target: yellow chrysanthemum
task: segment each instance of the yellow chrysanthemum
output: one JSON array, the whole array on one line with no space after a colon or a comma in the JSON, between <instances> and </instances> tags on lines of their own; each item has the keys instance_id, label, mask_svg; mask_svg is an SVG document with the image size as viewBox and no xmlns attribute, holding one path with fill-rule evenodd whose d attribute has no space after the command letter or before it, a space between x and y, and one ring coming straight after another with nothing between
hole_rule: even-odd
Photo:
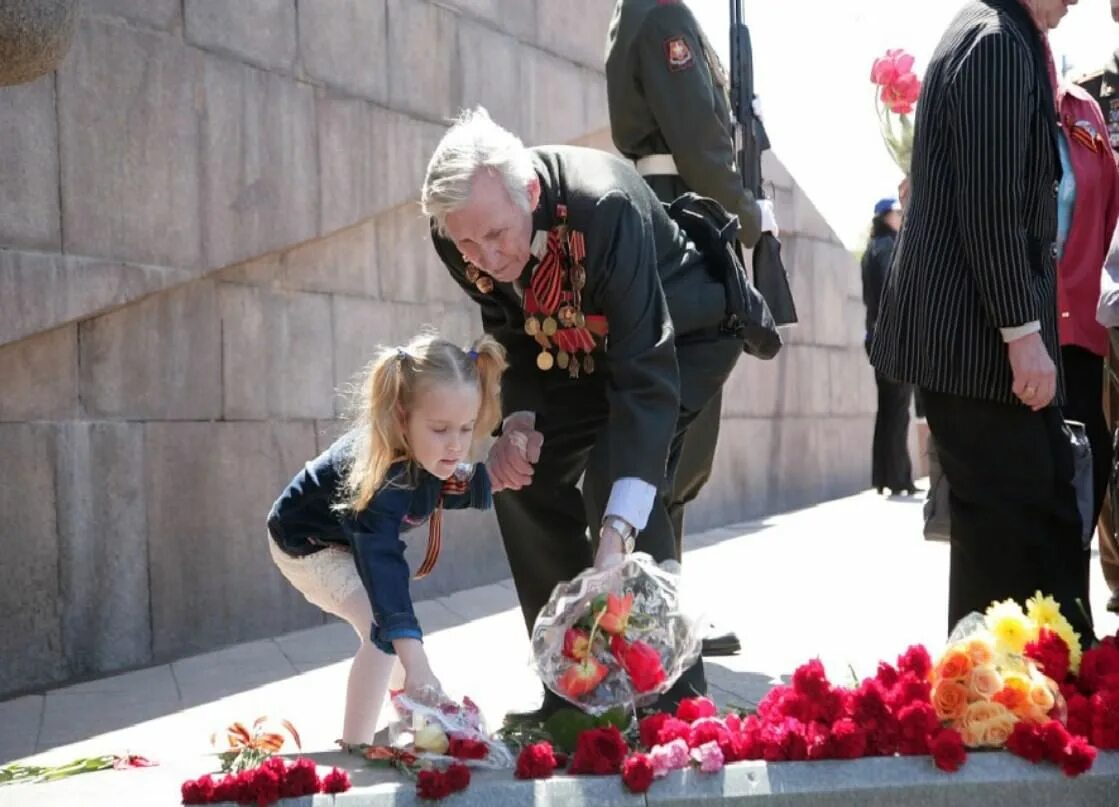
<instances>
[{"instance_id":1,"label":"yellow chrysanthemum","mask_svg":"<svg viewBox=\"0 0 1119 807\"><path fill-rule=\"evenodd\" d=\"M1063 619L1059 605L1053 597L1044 595L1039 591L1027 601L1027 616L1038 627L1050 627L1058 620Z\"/></svg>"},{"instance_id":2,"label":"yellow chrysanthemum","mask_svg":"<svg viewBox=\"0 0 1119 807\"><path fill-rule=\"evenodd\" d=\"M986 626L994 638L998 649L1003 652L1018 654L1022 653L1027 642L1032 639L1033 629L1029 621L1019 605L1013 599L991 604L986 613Z\"/></svg>"}]
</instances>

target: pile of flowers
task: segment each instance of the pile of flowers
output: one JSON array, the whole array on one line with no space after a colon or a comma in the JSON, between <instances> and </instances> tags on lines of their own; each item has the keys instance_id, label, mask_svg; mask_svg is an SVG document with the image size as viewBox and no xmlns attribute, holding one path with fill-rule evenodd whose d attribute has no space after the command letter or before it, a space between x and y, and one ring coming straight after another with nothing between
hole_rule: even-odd
<instances>
[{"instance_id":1,"label":"pile of flowers","mask_svg":"<svg viewBox=\"0 0 1119 807\"><path fill-rule=\"evenodd\" d=\"M623 565L606 570L588 570L569 583L559 585L535 623L532 636L533 656L537 670L545 685L584 711L599 715L619 706L633 708L649 704L669 688L698 657L700 642L695 619L684 615L678 603L679 576L658 566L647 554L628 555Z\"/></svg>"},{"instance_id":2,"label":"pile of flowers","mask_svg":"<svg viewBox=\"0 0 1119 807\"><path fill-rule=\"evenodd\" d=\"M914 128L911 117L921 92L921 81L913 70L914 57L901 49L893 49L874 61L871 71L871 81L876 87L876 106L883 138L892 158L905 174L909 175L914 133ZM895 128L894 117L898 120Z\"/></svg>"},{"instance_id":3,"label":"pile of flowers","mask_svg":"<svg viewBox=\"0 0 1119 807\"><path fill-rule=\"evenodd\" d=\"M216 778L208 774L183 783L181 787L182 804L197 805L221 803L253 804L262 807L276 803L281 799L313 795L317 793L334 794L348 791L351 786L349 775L336 767L323 777L319 776L315 763L311 759L301 758L290 764L280 757L270 757L257 766Z\"/></svg>"}]
</instances>

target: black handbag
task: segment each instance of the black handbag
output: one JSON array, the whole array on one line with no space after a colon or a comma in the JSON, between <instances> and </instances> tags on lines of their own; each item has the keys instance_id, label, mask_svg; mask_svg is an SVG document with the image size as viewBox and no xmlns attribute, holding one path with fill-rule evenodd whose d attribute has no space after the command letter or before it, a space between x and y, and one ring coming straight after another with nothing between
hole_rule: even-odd
<instances>
[{"instance_id":1,"label":"black handbag","mask_svg":"<svg viewBox=\"0 0 1119 807\"><path fill-rule=\"evenodd\" d=\"M766 301L750 281L736 251L737 237L740 227L738 217L729 214L717 201L688 192L665 206L669 215L683 230L705 258L709 268L723 283L726 293L726 315L720 327L725 333L732 333L743 341L743 352L761 359L773 359L782 347L782 339Z\"/></svg>"}]
</instances>

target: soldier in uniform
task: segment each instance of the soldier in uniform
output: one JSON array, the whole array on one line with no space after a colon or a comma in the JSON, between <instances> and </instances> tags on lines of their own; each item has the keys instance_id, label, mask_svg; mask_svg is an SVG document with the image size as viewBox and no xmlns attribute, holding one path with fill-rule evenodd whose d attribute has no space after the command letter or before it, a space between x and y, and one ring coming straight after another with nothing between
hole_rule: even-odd
<instances>
[{"instance_id":1,"label":"soldier in uniform","mask_svg":"<svg viewBox=\"0 0 1119 807\"><path fill-rule=\"evenodd\" d=\"M723 328L728 294L712 260L700 254L630 163L598 150L561 146L526 149L518 138L477 110L465 113L443 138L429 164L422 195L425 213L431 217L434 247L453 278L481 308L483 328L506 348L509 365L502 384L504 424L487 463L496 489L495 508L524 618L529 631L555 585L593 565L607 566L625 551L641 550L659 562L682 557L668 512L671 479L683 439L695 417L721 388L744 346ZM697 661L665 696L663 706L706 690L702 662ZM564 704L548 690L543 708L529 715L537 721Z\"/></svg>"},{"instance_id":2,"label":"soldier in uniform","mask_svg":"<svg viewBox=\"0 0 1119 807\"><path fill-rule=\"evenodd\" d=\"M1076 82L1091 95L1099 105L1108 130L1108 139L1113 150L1119 153L1119 51L1116 52L1103 69L1084 77ZM1100 562L1105 581L1112 592L1107 607L1109 611L1119 613L1119 541L1116 534L1116 514L1113 506L1114 498L1113 494L1104 498L1104 505L1098 529ZM1116 380L1119 369L1119 351L1116 343L1119 337L1116 329L1110 329L1110 344L1107 358L1108 380L1105 386L1105 412L1108 417L1108 423L1113 431L1119 422L1119 385ZM1112 17L1119 23L1119 5L1112 3Z\"/></svg>"},{"instance_id":3,"label":"soldier in uniform","mask_svg":"<svg viewBox=\"0 0 1119 807\"><path fill-rule=\"evenodd\" d=\"M753 248L763 230L777 231L771 201L757 201L737 173L727 74L693 14L681 0L618 0L609 30L606 53L606 71L609 115L615 148L632 162L663 203L669 203L688 191L714 199L740 220L739 237L744 247ZM682 539L685 504L695 499L711 474L713 447L717 443L721 413L721 392L717 392L692 425L682 451L668 511L678 540ZM709 636L704 642L704 655L734 654L741 646L734 633Z\"/></svg>"}]
</instances>

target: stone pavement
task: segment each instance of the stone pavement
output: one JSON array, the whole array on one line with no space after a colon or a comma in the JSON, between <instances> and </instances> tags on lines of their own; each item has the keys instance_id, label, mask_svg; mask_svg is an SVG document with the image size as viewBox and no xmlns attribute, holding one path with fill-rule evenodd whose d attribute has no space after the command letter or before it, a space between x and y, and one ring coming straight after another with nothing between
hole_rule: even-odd
<instances>
[{"instance_id":1,"label":"stone pavement","mask_svg":"<svg viewBox=\"0 0 1119 807\"><path fill-rule=\"evenodd\" d=\"M820 657L837 683L872 672L879 658L891 658L911 643L924 642L934 650L945 635L947 545L922 541L920 530L921 503L916 499L885 499L866 493L794 512L690 536L684 567L688 599L740 634L744 650L739 656L706 661L712 696L722 705L750 706L776 681L810 657ZM362 770L358 761L329 753L339 732L347 667L357 639L346 625L332 624L128 673L0 703L0 764L14 760L61 762L80 756L133 751L161 762L154 769L90 774L50 785L0 788L0 805L177 805L179 782L211 769L209 736L235 720L250 721L262 714L289 718L302 734L304 749L326 764L343 764L361 775L355 783L372 786L391 803L412 803L390 783L392 773ZM416 604L433 666L449 692L473 696L493 724L508 710L533 706L540 692L528 665L528 645L510 581ZM853 787L849 768L813 763L811 788L782 780L798 767L743 766L714 782L662 783L661 796L708 798L764 792L788 792L790 803L841 803L822 801L797 802L792 796ZM555 783L546 795L521 782L513 791L507 775L501 775L498 801L568 804L642 802L624 798L616 781L582 785ZM980 778L986 765L995 780L1031 781L1036 773L1008 759L1009 769L984 759L970 776ZM1117 630L1119 619L1104 611L1103 583L1094 564L1093 601L1101 635ZM1105 754L1097 767L1107 778L1085 779L1082 788L1119 787L1119 760ZM924 781L921 771L902 766L880 771L897 786ZM887 790L857 798L859 804L890 803ZM1045 793L1046 783L1063 781L1038 771L1033 793ZM365 804L355 794L337 803Z\"/></svg>"}]
</instances>

